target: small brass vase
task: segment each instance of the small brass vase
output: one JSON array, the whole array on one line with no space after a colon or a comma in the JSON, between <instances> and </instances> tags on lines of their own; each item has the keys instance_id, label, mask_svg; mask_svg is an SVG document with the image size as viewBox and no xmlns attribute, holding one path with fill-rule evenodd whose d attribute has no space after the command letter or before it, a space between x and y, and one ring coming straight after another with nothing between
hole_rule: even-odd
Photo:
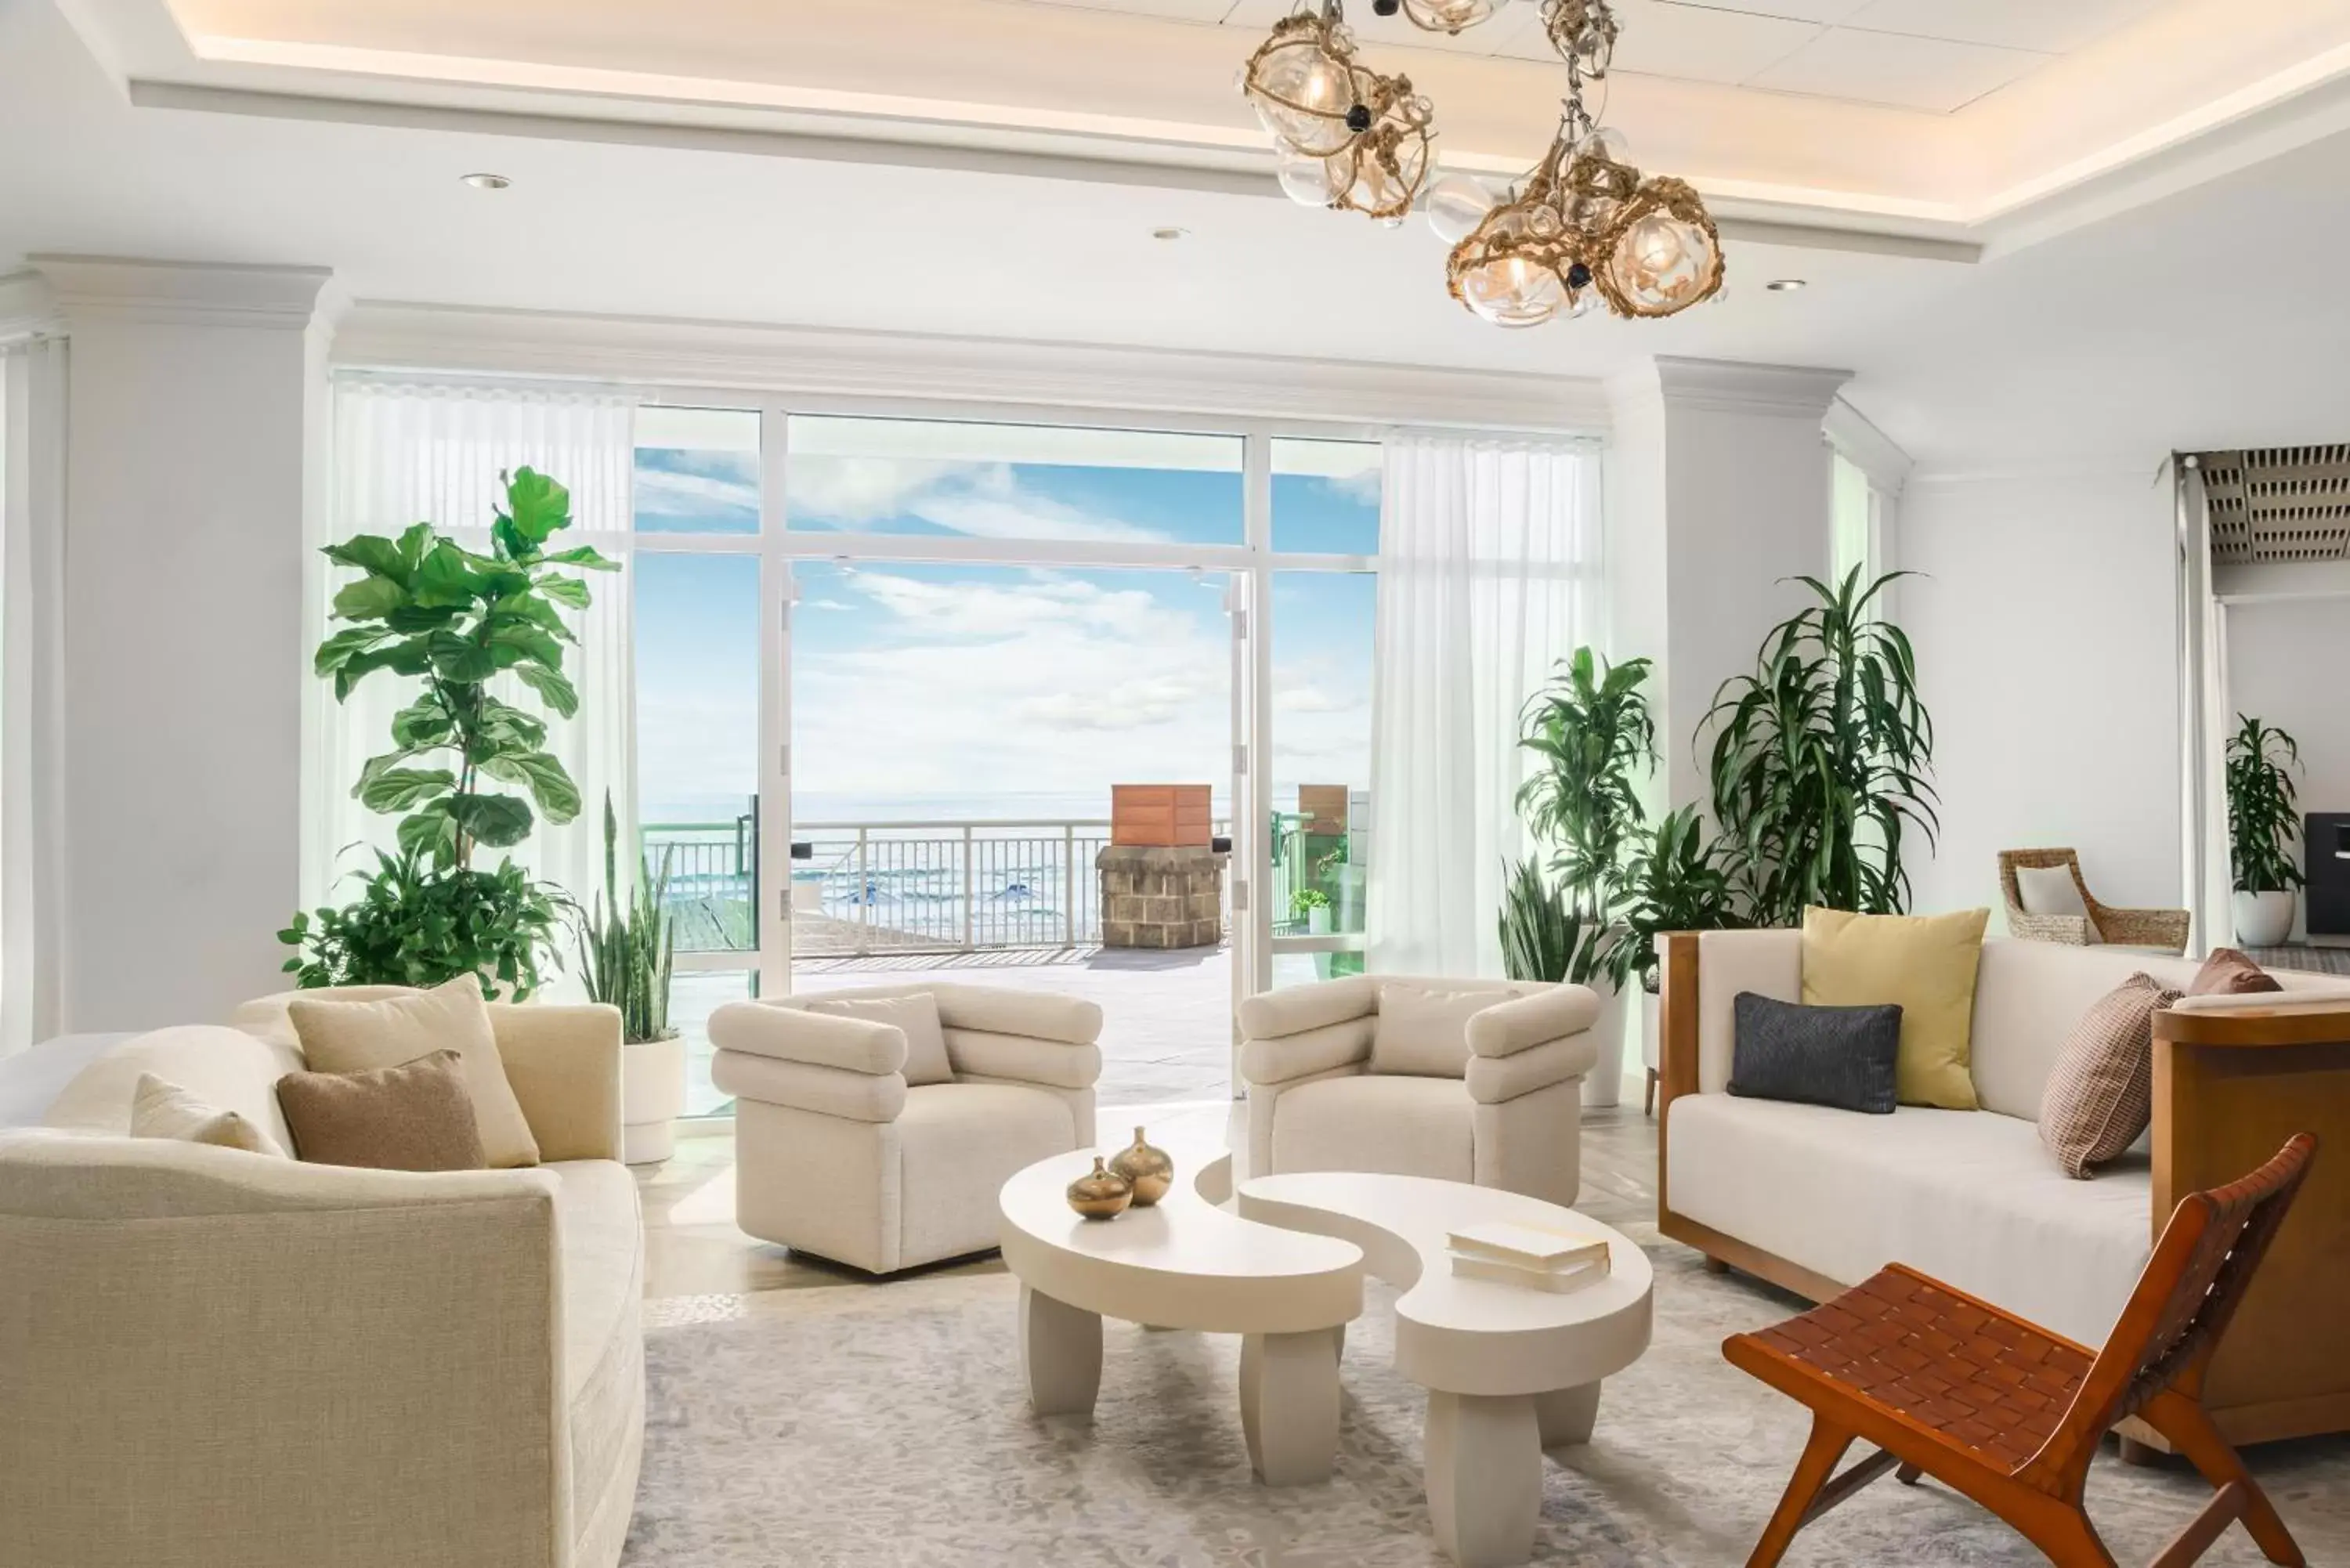
<instances>
[{"instance_id":1,"label":"small brass vase","mask_svg":"<svg viewBox=\"0 0 2350 1568\"><path fill-rule=\"evenodd\" d=\"M1124 1212L1134 1199L1134 1188L1127 1179L1107 1168L1102 1157L1096 1156L1093 1170L1072 1182L1066 1189L1066 1199L1074 1211L1088 1220L1111 1220Z\"/></svg>"},{"instance_id":2,"label":"small brass vase","mask_svg":"<svg viewBox=\"0 0 2350 1568\"><path fill-rule=\"evenodd\" d=\"M1120 1152L1109 1163L1108 1170L1130 1183L1133 1205L1141 1207L1154 1206L1172 1186L1175 1168L1170 1156L1147 1142L1144 1127L1136 1127L1133 1144Z\"/></svg>"}]
</instances>

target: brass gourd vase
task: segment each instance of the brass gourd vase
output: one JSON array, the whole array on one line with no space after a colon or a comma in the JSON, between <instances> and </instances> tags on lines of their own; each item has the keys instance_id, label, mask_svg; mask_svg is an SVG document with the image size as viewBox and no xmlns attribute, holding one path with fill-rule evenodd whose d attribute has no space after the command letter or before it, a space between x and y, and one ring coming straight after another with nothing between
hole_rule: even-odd
<instances>
[{"instance_id":1,"label":"brass gourd vase","mask_svg":"<svg viewBox=\"0 0 2350 1568\"><path fill-rule=\"evenodd\" d=\"M1126 1210L1133 1200L1134 1189L1127 1179L1107 1168L1103 1157L1096 1156L1092 1171L1076 1179L1066 1189L1066 1199L1072 1210L1087 1220L1112 1220Z\"/></svg>"},{"instance_id":2,"label":"brass gourd vase","mask_svg":"<svg viewBox=\"0 0 2350 1568\"><path fill-rule=\"evenodd\" d=\"M1111 1159L1107 1169L1130 1183L1134 1206L1142 1207L1153 1206L1170 1189L1174 1178L1174 1166L1170 1155L1148 1143L1144 1127L1136 1127L1133 1143Z\"/></svg>"}]
</instances>

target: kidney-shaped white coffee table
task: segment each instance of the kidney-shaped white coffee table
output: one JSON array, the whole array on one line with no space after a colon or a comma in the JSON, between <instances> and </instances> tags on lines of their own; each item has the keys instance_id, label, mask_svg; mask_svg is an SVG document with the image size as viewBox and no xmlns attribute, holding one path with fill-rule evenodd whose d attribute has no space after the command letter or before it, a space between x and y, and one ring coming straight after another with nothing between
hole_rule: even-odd
<instances>
[{"instance_id":1,"label":"kidney-shaped white coffee table","mask_svg":"<svg viewBox=\"0 0 2350 1568\"><path fill-rule=\"evenodd\" d=\"M1198 1189L1220 1198L1228 1184L1228 1163L1221 1157L1203 1161L1178 1149L1179 1180L1159 1202L1106 1221L1083 1220L1066 1206L1065 1189L1093 1166L1090 1151L1052 1158L1014 1175L1000 1191L1000 1245L1008 1269L1021 1280L1019 1347L1032 1401L1040 1415L1090 1413L1099 1389L1104 1315L1153 1326L1243 1334L1239 1390L1243 1429L1254 1470L1271 1486L1326 1480L1335 1463L1338 1429L1340 1330L1362 1312L1364 1251L1347 1241L1253 1221L1215 1206Z\"/></svg>"},{"instance_id":2,"label":"kidney-shaped white coffee table","mask_svg":"<svg viewBox=\"0 0 2350 1568\"><path fill-rule=\"evenodd\" d=\"M1543 1449L1589 1439L1596 1421L1602 1379L1629 1367L1646 1350L1651 1334L1652 1272L1640 1247L1612 1229L1555 1205L1500 1189L1415 1177L1350 1173L1274 1175L1245 1181L1236 1205L1243 1218L1351 1241L1364 1250L1369 1272L1397 1287L1394 1367L1402 1376L1430 1390L1423 1450L1428 1500L1438 1543L1462 1568L1497 1568L1530 1558L1540 1519ZM1494 1220L1565 1231L1609 1242L1610 1277L1568 1295L1451 1275L1447 1233Z\"/></svg>"}]
</instances>

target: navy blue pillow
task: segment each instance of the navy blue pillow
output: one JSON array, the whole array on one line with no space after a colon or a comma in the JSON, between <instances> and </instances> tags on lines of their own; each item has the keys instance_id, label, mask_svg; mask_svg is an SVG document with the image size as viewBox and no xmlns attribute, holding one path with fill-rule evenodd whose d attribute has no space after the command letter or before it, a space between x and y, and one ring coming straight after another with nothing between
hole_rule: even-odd
<instances>
[{"instance_id":1,"label":"navy blue pillow","mask_svg":"<svg viewBox=\"0 0 2350 1568\"><path fill-rule=\"evenodd\" d=\"M1810 1104L1872 1114L1891 1114L1896 1108L1896 1069L1902 1010L1898 1005L1809 1006L1781 1002L1750 992L1733 998L1733 1058L1729 1091L1732 1096Z\"/></svg>"}]
</instances>

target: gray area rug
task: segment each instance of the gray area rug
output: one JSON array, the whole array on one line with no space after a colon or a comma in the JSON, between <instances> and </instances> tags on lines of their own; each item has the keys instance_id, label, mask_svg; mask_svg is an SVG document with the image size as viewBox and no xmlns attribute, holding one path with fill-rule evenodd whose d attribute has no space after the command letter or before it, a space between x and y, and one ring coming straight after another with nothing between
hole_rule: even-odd
<instances>
[{"instance_id":1,"label":"gray area rug","mask_svg":"<svg viewBox=\"0 0 2350 1568\"><path fill-rule=\"evenodd\" d=\"M638 1568L928 1568L941 1564L1051 1568L1434 1568L1419 1469L1424 1395L1388 1370L1390 1293L1382 1289L1347 1342L1341 1450L1333 1481L1274 1491L1253 1482L1236 1412L1237 1339L1107 1324L1102 1396L1093 1418L1037 1419L1026 1409L1013 1337L1017 1282L999 1273L652 1303L649 1334L650 1418L643 1479L625 1562ZM1551 1456L1536 1561L1596 1568L1717 1568L1743 1563L1802 1447L1808 1417L1721 1360L1723 1335L1785 1316L1793 1301L1750 1281L1705 1275L1686 1249L1659 1246L1656 1343L1640 1364L1607 1385L1594 1442ZM2024 1565L2043 1561L2020 1539L1954 1493L1884 1480L1804 1532L1789 1565ZM2253 1463L2312 1563L2350 1563L2350 1439L2325 1439L2256 1449ZM2116 1558L2147 1563L2210 1494L2192 1472L2126 1468L2108 1455L2091 1480L2090 1508ZM2203 1561L2216 1566L2264 1561L2239 1530Z\"/></svg>"}]
</instances>

